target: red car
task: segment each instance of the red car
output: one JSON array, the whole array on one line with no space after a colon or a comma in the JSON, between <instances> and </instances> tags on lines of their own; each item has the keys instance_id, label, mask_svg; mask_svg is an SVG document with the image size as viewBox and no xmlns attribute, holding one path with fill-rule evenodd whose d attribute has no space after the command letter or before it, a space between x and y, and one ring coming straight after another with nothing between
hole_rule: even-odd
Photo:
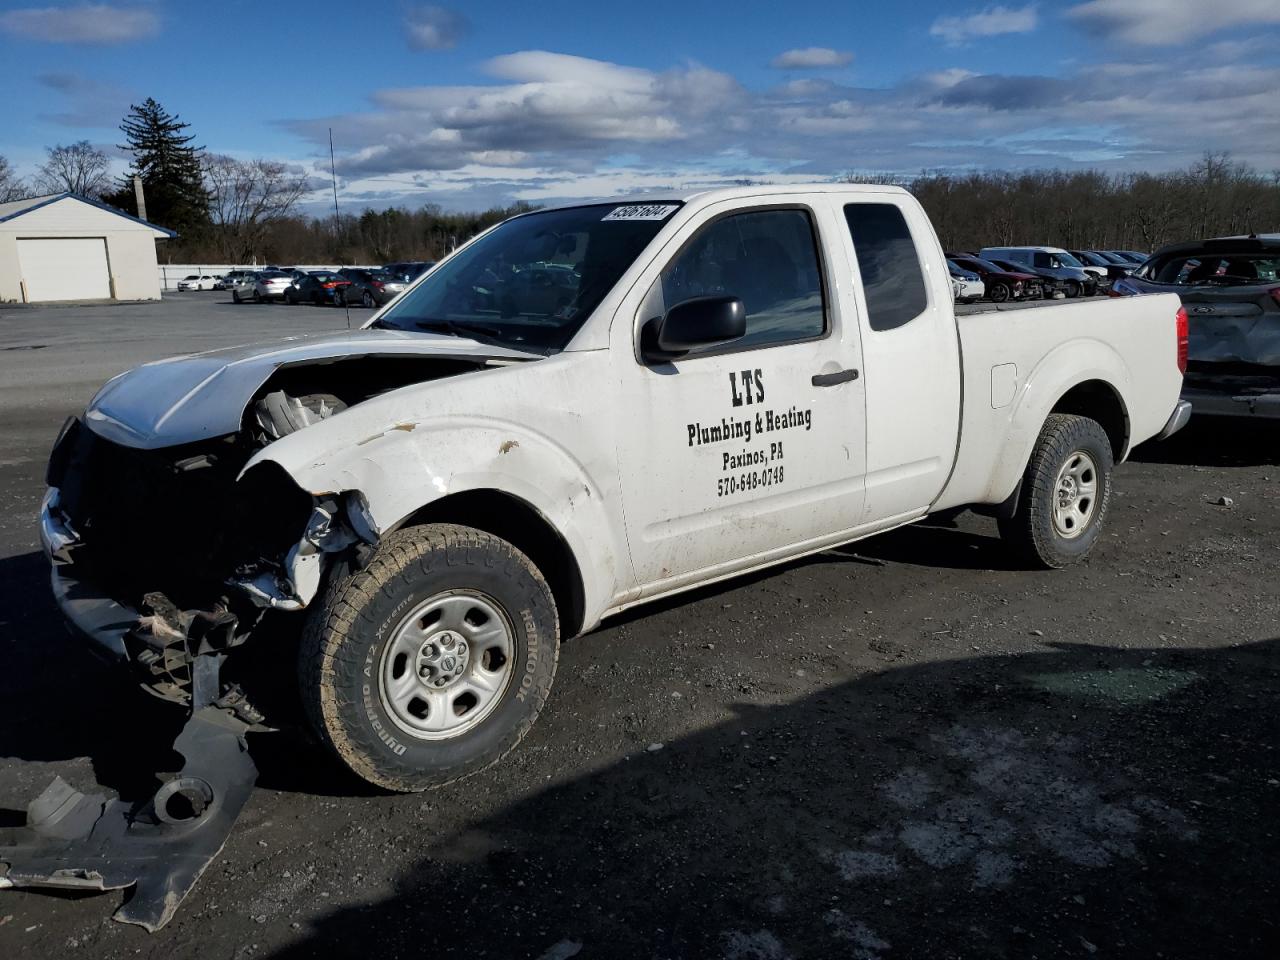
<instances>
[{"instance_id":1,"label":"red car","mask_svg":"<svg viewBox=\"0 0 1280 960\"><path fill-rule=\"evenodd\" d=\"M1024 299L1039 299L1043 297L1042 279L1030 274L1009 271L988 261L967 253L947 253L946 257L955 264L978 275L982 280L986 288L986 298L994 302Z\"/></svg>"}]
</instances>

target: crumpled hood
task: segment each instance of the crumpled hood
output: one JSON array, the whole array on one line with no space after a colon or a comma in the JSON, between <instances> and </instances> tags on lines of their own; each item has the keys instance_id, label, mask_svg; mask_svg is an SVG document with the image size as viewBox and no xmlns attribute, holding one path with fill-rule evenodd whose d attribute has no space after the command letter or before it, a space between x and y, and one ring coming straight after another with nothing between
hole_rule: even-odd
<instances>
[{"instance_id":1,"label":"crumpled hood","mask_svg":"<svg viewBox=\"0 0 1280 960\"><path fill-rule=\"evenodd\" d=\"M380 329L365 329L334 334L291 338L176 357L139 366L108 381L89 404L85 414L86 425L103 438L132 448L155 449L231 434L240 428L245 407L274 371L283 366L358 357L372 357L527 360L536 355L451 336Z\"/></svg>"}]
</instances>

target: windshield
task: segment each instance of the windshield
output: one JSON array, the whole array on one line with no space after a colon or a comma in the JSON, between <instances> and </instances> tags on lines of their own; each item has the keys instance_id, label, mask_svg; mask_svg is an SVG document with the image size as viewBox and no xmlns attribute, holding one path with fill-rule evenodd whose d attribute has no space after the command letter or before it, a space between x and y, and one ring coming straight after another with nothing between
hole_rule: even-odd
<instances>
[{"instance_id":1,"label":"windshield","mask_svg":"<svg viewBox=\"0 0 1280 960\"><path fill-rule=\"evenodd\" d=\"M529 350L563 350L611 288L681 204L590 205L523 215L506 221L438 267L386 311L374 326L448 333Z\"/></svg>"},{"instance_id":2,"label":"windshield","mask_svg":"<svg viewBox=\"0 0 1280 960\"><path fill-rule=\"evenodd\" d=\"M1141 274L1145 279L1160 283L1188 286L1229 286L1276 282L1280 277L1280 250L1263 252L1183 254L1155 259L1142 269Z\"/></svg>"},{"instance_id":3,"label":"windshield","mask_svg":"<svg viewBox=\"0 0 1280 960\"><path fill-rule=\"evenodd\" d=\"M990 272L1000 273L1007 272L1001 267L992 261L980 258L969 258L959 262L962 266L969 267L973 267Z\"/></svg>"},{"instance_id":4,"label":"windshield","mask_svg":"<svg viewBox=\"0 0 1280 960\"><path fill-rule=\"evenodd\" d=\"M1083 266L1078 259L1067 252L1064 251L1055 255L1061 266L1079 268Z\"/></svg>"}]
</instances>

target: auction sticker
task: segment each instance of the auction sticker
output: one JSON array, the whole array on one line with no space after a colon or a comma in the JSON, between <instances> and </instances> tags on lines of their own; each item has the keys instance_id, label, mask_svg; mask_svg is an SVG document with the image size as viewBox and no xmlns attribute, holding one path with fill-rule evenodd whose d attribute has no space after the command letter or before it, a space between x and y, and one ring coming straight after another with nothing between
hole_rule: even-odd
<instances>
[{"instance_id":1,"label":"auction sticker","mask_svg":"<svg viewBox=\"0 0 1280 960\"><path fill-rule=\"evenodd\" d=\"M603 217L601 221L650 221L663 220L680 207L678 204L650 204L648 205L627 205L616 207Z\"/></svg>"}]
</instances>

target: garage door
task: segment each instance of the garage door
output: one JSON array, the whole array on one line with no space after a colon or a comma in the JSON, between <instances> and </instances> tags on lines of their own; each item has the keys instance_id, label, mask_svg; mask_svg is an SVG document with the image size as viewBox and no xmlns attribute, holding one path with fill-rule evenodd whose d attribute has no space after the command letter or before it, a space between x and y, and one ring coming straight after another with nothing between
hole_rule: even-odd
<instances>
[{"instance_id":1,"label":"garage door","mask_svg":"<svg viewBox=\"0 0 1280 960\"><path fill-rule=\"evenodd\" d=\"M21 238L17 240L20 268L29 302L69 300L109 299L111 295L105 240L100 238Z\"/></svg>"}]
</instances>

